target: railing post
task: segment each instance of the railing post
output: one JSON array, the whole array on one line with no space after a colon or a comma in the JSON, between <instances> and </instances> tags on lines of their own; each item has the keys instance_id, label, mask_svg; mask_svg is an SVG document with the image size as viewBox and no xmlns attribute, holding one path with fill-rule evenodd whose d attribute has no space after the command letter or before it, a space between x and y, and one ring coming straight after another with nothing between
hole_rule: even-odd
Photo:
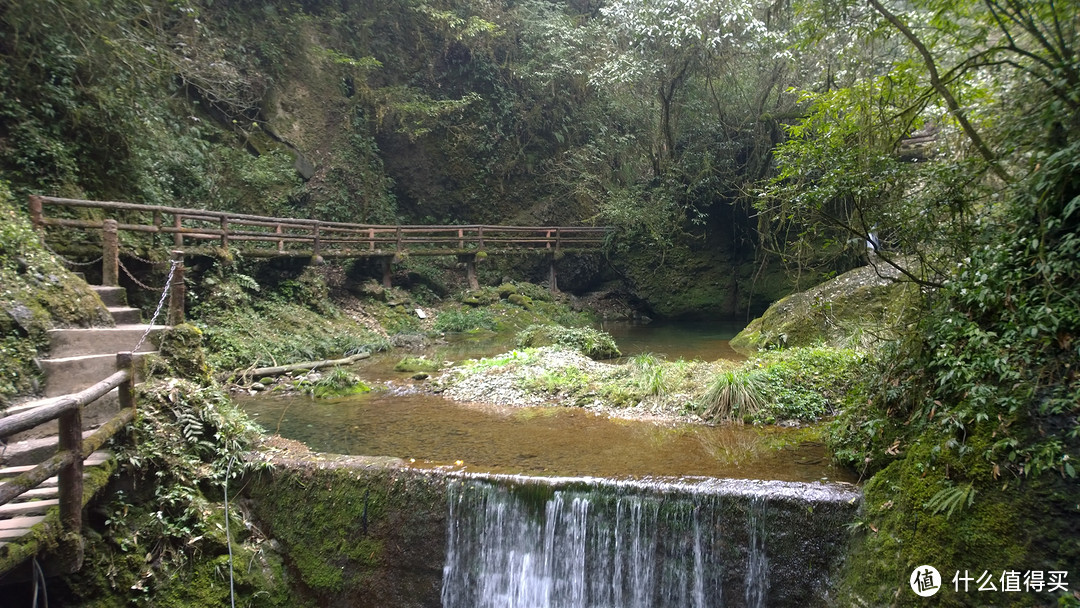
<instances>
[{"instance_id":1,"label":"railing post","mask_svg":"<svg viewBox=\"0 0 1080 608\"><path fill-rule=\"evenodd\" d=\"M182 216L179 214L174 214L173 226L175 230L173 237L175 247L179 248L183 247L183 236L181 231L182 227Z\"/></svg>"},{"instance_id":2,"label":"railing post","mask_svg":"<svg viewBox=\"0 0 1080 608\"><path fill-rule=\"evenodd\" d=\"M284 240L280 238L277 242L277 250L279 254L284 252ZM280 223L275 226L275 234L279 235L283 234L283 229Z\"/></svg>"},{"instance_id":3,"label":"railing post","mask_svg":"<svg viewBox=\"0 0 1080 608\"><path fill-rule=\"evenodd\" d=\"M118 266L118 221L111 219L106 219L103 223L103 234L102 283L105 286L117 286L119 269Z\"/></svg>"},{"instance_id":4,"label":"railing post","mask_svg":"<svg viewBox=\"0 0 1080 608\"><path fill-rule=\"evenodd\" d=\"M83 489L82 428L82 407L78 406L64 413L59 416L59 451L70 453L70 462L62 467L58 473L60 516L62 528L65 533L80 533L81 524Z\"/></svg>"},{"instance_id":5,"label":"railing post","mask_svg":"<svg viewBox=\"0 0 1080 608\"><path fill-rule=\"evenodd\" d=\"M184 278L185 274L184 261L184 251L172 251L172 261L178 262L173 271L173 275L170 292L168 318L167 323L171 326L176 326L184 323L185 317L185 307L186 287Z\"/></svg>"},{"instance_id":6,"label":"railing post","mask_svg":"<svg viewBox=\"0 0 1080 608\"><path fill-rule=\"evenodd\" d=\"M402 239L403 241L402 232L402 228L400 224L396 226L396 237L395 252L401 252L402 248Z\"/></svg>"},{"instance_id":7,"label":"railing post","mask_svg":"<svg viewBox=\"0 0 1080 608\"><path fill-rule=\"evenodd\" d=\"M43 201L41 197L36 195L31 195L29 198L29 208L30 218L33 224L36 229L43 229Z\"/></svg>"},{"instance_id":8,"label":"railing post","mask_svg":"<svg viewBox=\"0 0 1080 608\"><path fill-rule=\"evenodd\" d=\"M136 382L136 371L134 365L134 358L132 352L126 351L117 353L116 358L116 364L117 370L128 370L130 375L118 388L118 399L121 410L127 409L135 407L134 386Z\"/></svg>"},{"instance_id":9,"label":"railing post","mask_svg":"<svg viewBox=\"0 0 1080 608\"><path fill-rule=\"evenodd\" d=\"M551 248L551 240L552 232L551 230L547 230L545 239L546 239L545 246L546 250Z\"/></svg>"},{"instance_id":10,"label":"railing post","mask_svg":"<svg viewBox=\"0 0 1080 608\"><path fill-rule=\"evenodd\" d=\"M313 254L311 260L311 264L315 265L319 265L323 263L323 259L321 255L321 226L319 222L316 222L313 227L314 238L313 241Z\"/></svg>"},{"instance_id":11,"label":"railing post","mask_svg":"<svg viewBox=\"0 0 1080 608\"><path fill-rule=\"evenodd\" d=\"M369 239L369 250L375 250L375 229L370 227L368 233Z\"/></svg>"},{"instance_id":12,"label":"railing post","mask_svg":"<svg viewBox=\"0 0 1080 608\"><path fill-rule=\"evenodd\" d=\"M458 248L462 250L464 249L464 230L459 228L457 231L458 241Z\"/></svg>"},{"instance_id":13,"label":"railing post","mask_svg":"<svg viewBox=\"0 0 1080 608\"><path fill-rule=\"evenodd\" d=\"M222 233L220 238L221 246L224 250L228 248L229 240L228 235L229 223L227 217L222 217L220 220L220 228Z\"/></svg>"},{"instance_id":14,"label":"railing post","mask_svg":"<svg viewBox=\"0 0 1080 608\"><path fill-rule=\"evenodd\" d=\"M484 247L484 228L482 225L478 227L478 249L482 250Z\"/></svg>"}]
</instances>

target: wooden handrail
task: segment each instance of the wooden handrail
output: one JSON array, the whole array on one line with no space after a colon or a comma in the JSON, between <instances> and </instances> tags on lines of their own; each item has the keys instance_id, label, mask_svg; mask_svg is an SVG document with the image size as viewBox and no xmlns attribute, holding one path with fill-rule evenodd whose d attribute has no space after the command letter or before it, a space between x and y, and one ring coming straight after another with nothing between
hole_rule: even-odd
<instances>
[{"instance_id":1,"label":"wooden handrail","mask_svg":"<svg viewBox=\"0 0 1080 608\"><path fill-rule=\"evenodd\" d=\"M565 246L588 248L603 245L608 229L604 227L573 226L559 227L480 225L387 225L357 224L293 218L282 218L226 212L104 201L93 201L33 195L30 201L30 215L36 226L58 226L108 230L114 225L117 230L157 234L173 234L175 247L182 247L184 239L203 241L217 240L225 248L245 242L261 253L272 249L283 255L298 254L289 245L310 244L312 257L352 248L380 254L382 244L396 253L403 253L411 247L421 255L451 255L471 249L483 249L489 244L501 244L503 249L561 249ZM74 219L46 217L43 210L46 205L112 210L121 215L126 212L146 212L151 218L145 223L134 223L129 215L127 221ZM173 215L172 223L163 220L163 215Z\"/></svg>"},{"instance_id":2,"label":"wooden handrail","mask_svg":"<svg viewBox=\"0 0 1080 608\"><path fill-rule=\"evenodd\" d=\"M135 415L133 354L129 352L117 353L117 371L86 389L60 397L47 404L0 419L0 439L55 419L59 421L58 452L44 462L12 479L0 484L0 505L6 504L55 475L59 476L58 486L61 524L65 533L79 533L82 525L83 487L83 462L107 440L132 420ZM87 438L82 437L82 408L105 395L114 388L118 389L121 412Z\"/></svg>"}]
</instances>

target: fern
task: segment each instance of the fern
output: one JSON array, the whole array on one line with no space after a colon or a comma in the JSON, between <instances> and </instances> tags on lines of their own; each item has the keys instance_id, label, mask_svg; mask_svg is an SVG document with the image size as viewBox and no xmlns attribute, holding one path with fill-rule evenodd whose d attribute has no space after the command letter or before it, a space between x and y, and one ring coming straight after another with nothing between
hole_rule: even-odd
<instances>
[{"instance_id":1,"label":"fern","mask_svg":"<svg viewBox=\"0 0 1080 608\"><path fill-rule=\"evenodd\" d=\"M926 504L925 507L931 509L934 514L944 512L947 520L959 509L960 510L969 506L973 503L976 493L972 483L970 483L965 486L951 486L943 489L936 493Z\"/></svg>"}]
</instances>

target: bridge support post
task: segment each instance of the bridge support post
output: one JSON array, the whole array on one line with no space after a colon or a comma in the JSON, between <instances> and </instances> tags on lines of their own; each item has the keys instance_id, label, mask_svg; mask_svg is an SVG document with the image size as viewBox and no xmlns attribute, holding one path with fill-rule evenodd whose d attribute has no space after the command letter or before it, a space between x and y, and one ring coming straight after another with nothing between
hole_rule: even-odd
<instances>
[{"instance_id":1,"label":"bridge support post","mask_svg":"<svg viewBox=\"0 0 1080 608\"><path fill-rule=\"evenodd\" d=\"M458 256L458 261L464 264L466 272L466 277L468 288L471 290L477 290L479 287L476 271L476 254L463 254Z\"/></svg>"},{"instance_id":2,"label":"bridge support post","mask_svg":"<svg viewBox=\"0 0 1080 608\"><path fill-rule=\"evenodd\" d=\"M388 289L392 287L391 280L391 265L393 258L390 256L384 256L380 258L380 264L382 271L382 286Z\"/></svg>"},{"instance_id":3,"label":"bridge support post","mask_svg":"<svg viewBox=\"0 0 1080 608\"><path fill-rule=\"evenodd\" d=\"M105 286L118 286L118 275L119 271L118 262L118 221L111 219L106 219L103 223L103 246L102 269L102 284Z\"/></svg>"},{"instance_id":4,"label":"bridge support post","mask_svg":"<svg viewBox=\"0 0 1080 608\"><path fill-rule=\"evenodd\" d=\"M548 256L549 262L549 271L548 273L549 289L552 294L558 294L559 292L557 284L556 259L557 255L553 254Z\"/></svg>"},{"instance_id":5,"label":"bridge support post","mask_svg":"<svg viewBox=\"0 0 1080 608\"><path fill-rule=\"evenodd\" d=\"M177 263L174 272L170 289L167 325L174 326L183 324L185 320L185 303L186 293L184 259L184 252L175 250L171 252L172 260Z\"/></svg>"}]
</instances>

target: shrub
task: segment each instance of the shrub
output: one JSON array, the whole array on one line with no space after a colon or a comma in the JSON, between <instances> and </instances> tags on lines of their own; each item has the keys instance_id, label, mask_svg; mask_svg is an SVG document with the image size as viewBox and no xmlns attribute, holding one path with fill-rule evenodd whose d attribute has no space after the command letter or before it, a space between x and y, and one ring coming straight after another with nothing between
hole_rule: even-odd
<instances>
[{"instance_id":1,"label":"shrub","mask_svg":"<svg viewBox=\"0 0 1080 608\"><path fill-rule=\"evenodd\" d=\"M558 325L530 325L517 334L517 345L522 348L554 345L558 345L573 349L593 359L607 359L617 357L621 355L615 342L610 334L596 329L586 327L578 328L569 328Z\"/></svg>"}]
</instances>

